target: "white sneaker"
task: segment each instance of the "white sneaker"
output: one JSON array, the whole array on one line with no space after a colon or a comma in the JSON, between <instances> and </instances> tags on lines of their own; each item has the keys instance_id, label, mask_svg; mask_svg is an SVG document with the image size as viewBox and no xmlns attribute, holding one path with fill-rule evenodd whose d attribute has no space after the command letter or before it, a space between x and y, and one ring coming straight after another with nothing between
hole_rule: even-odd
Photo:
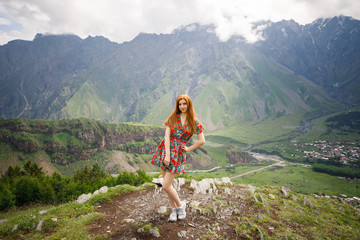
<instances>
[{"instance_id":1,"label":"white sneaker","mask_svg":"<svg viewBox=\"0 0 360 240\"><path fill-rule=\"evenodd\" d=\"M180 220L184 220L186 216L186 202L184 201L182 201L182 206L177 208L177 219Z\"/></svg>"},{"instance_id":2,"label":"white sneaker","mask_svg":"<svg viewBox=\"0 0 360 240\"><path fill-rule=\"evenodd\" d=\"M173 208L169 217L169 221L173 222L177 221L177 208Z\"/></svg>"}]
</instances>

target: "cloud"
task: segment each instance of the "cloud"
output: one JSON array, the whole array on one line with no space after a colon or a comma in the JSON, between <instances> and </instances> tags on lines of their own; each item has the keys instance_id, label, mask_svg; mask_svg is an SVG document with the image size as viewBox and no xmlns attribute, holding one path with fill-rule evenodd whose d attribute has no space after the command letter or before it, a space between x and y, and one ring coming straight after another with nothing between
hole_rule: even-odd
<instances>
[{"instance_id":1,"label":"cloud","mask_svg":"<svg viewBox=\"0 0 360 240\"><path fill-rule=\"evenodd\" d=\"M360 1L356 0L255 0L252 1L244 0L142 0L108 0L104 1L92 0L64 0L60 1L38 0L0 0L0 45L12 39L22 39L31 40L38 33L72 33L84 38L90 35L102 35L113 41L119 42L130 41L141 32L152 33L169 33L181 26L185 26L192 23L211 24L215 25L215 31L221 41L225 41L233 35L239 35L245 37L249 42L253 42L261 38L261 31L253 30L252 25L255 21L264 20L279 21L283 19L293 19L302 24L308 23L320 17L331 17L342 14L356 18L360 18Z\"/></svg>"},{"instance_id":2,"label":"cloud","mask_svg":"<svg viewBox=\"0 0 360 240\"><path fill-rule=\"evenodd\" d=\"M0 17L0 25L11 25L11 21L8 19Z\"/></svg>"}]
</instances>

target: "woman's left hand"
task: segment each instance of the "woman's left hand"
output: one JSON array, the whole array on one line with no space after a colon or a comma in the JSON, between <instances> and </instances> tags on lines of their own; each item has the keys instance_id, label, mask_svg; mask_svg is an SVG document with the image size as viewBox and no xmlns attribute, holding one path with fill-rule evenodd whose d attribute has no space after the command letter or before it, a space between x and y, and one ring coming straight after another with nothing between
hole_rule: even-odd
<instances>
[{"instance_id":1,"label":"woman's left hand","mask_svg":"<svg viewBox=\"0 0 360 240\"><path fill-rule=\"evenodd\" d=\"M184 144L186 143L182 143L182 149L186 152L190 151L189 150L189 148Z\"/></svg>"}]
</instances>

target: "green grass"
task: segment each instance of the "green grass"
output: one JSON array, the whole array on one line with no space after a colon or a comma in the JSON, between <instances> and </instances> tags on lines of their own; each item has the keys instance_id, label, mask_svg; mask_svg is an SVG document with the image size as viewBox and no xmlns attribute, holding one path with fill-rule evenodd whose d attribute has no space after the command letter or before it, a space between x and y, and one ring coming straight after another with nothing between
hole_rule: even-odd
<instances>
[{"instance_id":1,"label":"green grass","mask_svg":"<svg viewBox=\"0 0 360 240\"><path fill-rule=\"evenodd\" d=\"M4 224L0 225L0 238L15 239L19 238L32 239L91 239L88 235L86 225L94 221L103 217L103 215L96 212L97 204L105 201L109 201L112 196L123 193L144 189L144 187L137 187L126 185L121 185L118 187L112 188L111 187L107 193L96 195L84 204L78 204L74 202L58 205L34 205L21 208L15 208L5 212L0 212L0 219L4 219L8 220ZM32 228L34 223L36 226L40 220L44 220L44 226L41 232L36 231ZM17 231L12 232L12 229L15 224L20 225ZM38 213L42 210L49 210L48 212L42 215ZM53 222L50 218L57 218L58 222Z\"/></svg>"},{"instance_id":2,"label":"green grass","mask_svg":"<svg viewBox=\"0 0 360 240\"><path fill-rule=\"evenodd\" d=\"M302 136L295 138L298 140L302 142L310 142L314 140L337 141L352 141L359 140L359 135L360 134L355 131L350 132L346 132L338 130L333 130L328 128L326 122L327 119L334 116L347 113L351 111L360 111L360 107L356 107L347 111L341 112L340 112L322 117L317 119L312 122L310 131L308 132Z\"/></svg>"},{"instance_id":3,"label":"green grass","mask_svg":"<svg viewBox=\"0 0 360 240\"><path fill-rule=\"evenodd\" d=\"M256 193L249 197L257 196L261 193L265 200L265 204L261 205L263 209L262 213L264 221L260 222L257 216L249 216L245 222L268 227L269 226L274 228L272 232L274 239L285 239L336 239L340 240L345 239L358 239L360 232L360 226L358 210L354 205L344 203L335 199L319 198L309 195L305 195L290 191L288 198L280 194L280 187L264 186L256 189ZM305 197L311 202L311 206L304 204ZM276 199L270 199L269 194L273 194ZM297 200L293 200L292 196L296 196Z\"/></svg>"},{"instance_id":4,"label":"green grass","mask_svg":"<svg viewBox=\"0 0 360 240\"><path fill-rule=\"evenodd\" d=\"M249 145L263 141L276 139L280 136L287 135L293 132L295 127L299 125L299 118L294 115L288 115L275 119L268 119L255 123L245 123L237 124L233 126L214 132L207 134L213 138L217 138L222 137L232 139L239 142L243 143L247 143L249 147Z\"/></svg>"},{"instance_id":5,"label":"green grass","mask_svg":"<svg viewBox=\"0 0 360 240\"><path fill-rule=\"evenodd\" d=\"M274 186L285 186L292 189L296 192L304 193L308 194L322 192L330 195L337 194L345 194L349 196L355 196L360 197L360 180L352 180L348 182L337 177L322 173L315 172L310 168L306 168L302 166L287 166L289 167L279 168L275 167L263 172L254 173L243 177L234 179L233 182L239 184L251 184L255 186L271 185Z\"/></svg>"},{"instance_id":6,"label":"green grass","mask_svg":"<svg viewBox=\"0 0 360 240\"><path fill-rule=\"evenodd\" d=\"M199 180L206 178L214 178L231 177L244 173L261 168L270 164L272 163L270 162L262 162L264 163L258 165L244 164L240 166L227 167L219 169L209 172L189 173L187 175Z\"/></svg>"}]
</instances>

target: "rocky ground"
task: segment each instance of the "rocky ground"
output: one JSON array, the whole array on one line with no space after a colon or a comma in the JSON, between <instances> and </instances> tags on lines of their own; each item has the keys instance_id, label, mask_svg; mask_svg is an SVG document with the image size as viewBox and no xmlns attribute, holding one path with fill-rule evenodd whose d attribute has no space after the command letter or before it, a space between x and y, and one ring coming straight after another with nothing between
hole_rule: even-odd
<instances>
[{"instance_id":1,"label":"rocky ground","mask_svg":"<svg viewBox=\"0 0 360 240\"><path fill-rule=\"evenodd\" d=\"M213 193L209 194L196 193L188 182L180 188L179 195L181 199L187 201L187 216L185 220L174 222L169 222L168 219L171 209L166 193L160 189L147 188L146 190L120 195L113 197L111 203L102 204L98 206L98 211L105 214L105 218L96 222L89 226L89 231L92 236L103 234L109 235L111 239L149 239L157 237L160 239L181 239L226 238L231 239L242 238L236 231L232 223L237 222L240 216L251 215L255 215L261 212L260 207L253 204L251 199L247 199L251 194L247 187L233 186L219 186ZM260 237L262 233L254 231L251 235ZM272 231L267 228L266 231Z\"/></svg>"},{"instance_id":2,"label":"rocky ground","mask_svg":"<svg viewBox=\"0 0 360 240\"><path fill-rule=\"evenodd\" d=\"M171 211L170 204L164 191L157 187L115 196L112 198L112 202L102 204L98 206L98 212L103 213L105 217L88 226L88 230L91 237L104 234L111 239L223 239L265 239L273 237L287 239L286 234L282 235L272 221L268 221L269 217L276 219L279 208L276 204L271 203L272 198L277 203L282 197L288 198L286 190L277 189L278 195L270 194L256 194L255 188L251 186L234 186L226 179L216 182L212 179L208 181L186 183L179 187L183 183L179 179L175 184L181 199L187 201L187 217L184 221L169 222L168 217ZM308 239L313 238L305 232L299 231L298 235ZM312 204L308 202L303 204Z\"/></svg>"},{"instance_id":3,"label":"rocky ground","mask_svg":"<svg viewBox=\"0 0 360 240\"><path fill-rule=\"evenodd\" d=\"M296 193L284 187L274 187L270 186L254 187L250 185L232 185L230 178L216 179L204 179L198 182L194 180L176 179L173 184L181 199L187 201L187 217L184 221L169 222L168 217L171 211L170 204L165 193L154 183L161 184L162 178L155 178L152 183L147 183L141 187L135 187L127 185L121 185L111 188L103 187L91 194L82 194L76 202L71 202L57 206L41 206L2 214L0 218L0 238L5 239L125 239L133 240L138 239L284 239L360 239L360 198L343 196L328 196L320 193L308 195Z\"/></svg>"}]
</instances>

